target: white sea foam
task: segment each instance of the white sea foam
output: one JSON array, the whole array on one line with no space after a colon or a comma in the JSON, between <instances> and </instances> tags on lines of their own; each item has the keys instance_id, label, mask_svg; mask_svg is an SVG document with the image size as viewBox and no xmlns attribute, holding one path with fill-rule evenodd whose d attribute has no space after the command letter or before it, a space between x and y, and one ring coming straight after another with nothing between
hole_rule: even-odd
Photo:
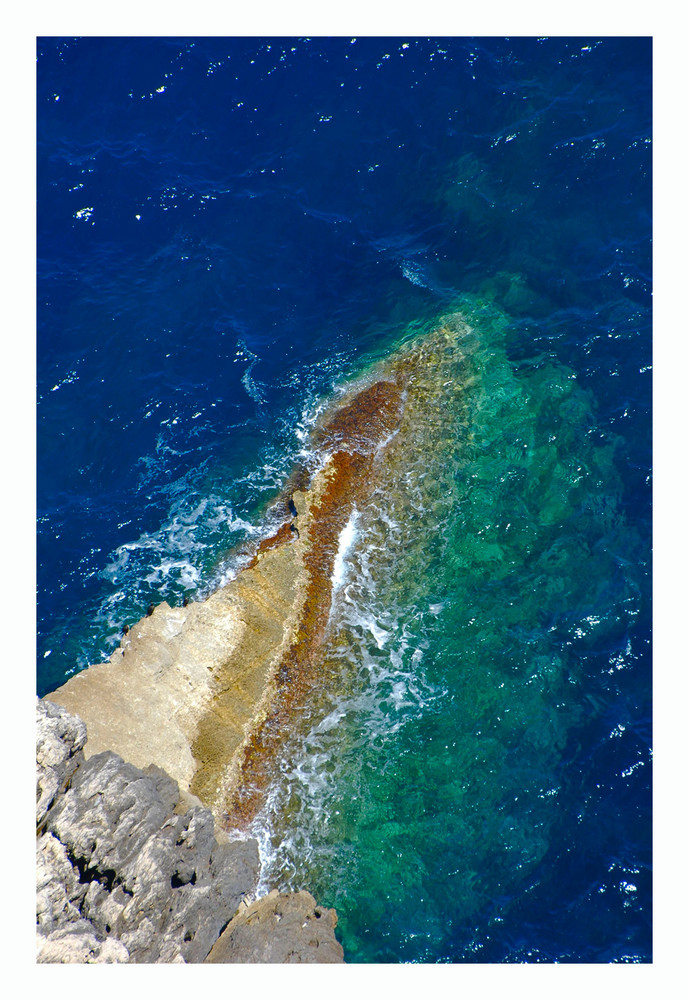
<instances>
[{"instance_id":1,"label":"white sea foam","mask_svg":"<svg viewBox=\"0 0 689 1000\"><path fill-rule=\"evenodd\" d=\"M200 578L199 570L188 561L169 559L163 559L158 565L154 566L144 578L149 583L158 588L166 579L174 579L179 580L180 584L188 589L196 587Z\"/></svg>"},{"instance_id":2,"label":"white sea foam","mask_svg":"<svg viewBox=\"0 0 689 1000\"><path fill-rule=\"evenodd\" d=\"M325 846L332 840L328 830L339 822L342 788L353 788L352 797L356 799L357 773L385 753L384 746L405 726L423 712L426 706L442 694L427 683L422 670L423 642L411 636L400 621L396 630L390 629L391 645L388 656L373 655L369 648L370 636L377 626L370 619L341 655L358 667L360 679L352 690L332 696L331 709L321 721L316 720L308 732L289 734L279 769L279 778L271 785L265 804L255 820L251 831L259 840L261 867L259 895L276 886L283 889L300 889L304 871L323 867Z\"/></svg>"},{"instance_id":3,"label":"white sea foam","mask_svg":"<svg viewBox=\"0 0 689 1000\"><path fill-rule=\"evenodd\" d=\"M338 548L339 561L333 575L340 587L334 598L325 655L342 677L342 689L325 693L326 704L316 710L310 723L306 717L287 735L278 763L278 773L253 827L261 848L261 892L277 886L286 889L300 888L305 872L328 866L328 845L338 840L342 789L347 787L355 799L361 770L385 758L387 743L445 693L430 683L424 673L424 653L428 645L422 625L428 607L416 608L396 601L388 586L389 576L380 566L390 563L404 539L398 518L371 505L351 518L341 533Z\"/></svg>"},{"instance_id":4,"label":"white sea foam","mask_svg":"<svg viewBox=\"0 0 689 1000\"><path fill-rule=\"evenodd\" d=\"M412 283L421 287L428 287L425 275L421 267L417 262L407 261L401 264L402 275Z\"/></svg>"},{"instance_id":5,"label":"white sea foam","mask_svg":"<svg viewBox=\"0 0 689 1000\"><path fill-rule=\"evenodd\" d=\"M340 534L338 542L338 548L333 567L333 571L331 577L331 581L333 585L333 590L339 589L342 585L345 579L347 566L346 559L347 555L353 544L356 536L356 524L358 517L358 511L355 509Z\"/></svg>"},{"instance_id":6,"label":"white sea foam","mask_svg":"<svg viewBox=\"0 0 689 1000\"><path fill-rule=\"evenodd\" d=\"M266 401L265 394L259 383L253 378L251 373L257 362L252 362L242 376L241 381L250 397L257 403L262 406Z\"/></svg>"}]
</instances>

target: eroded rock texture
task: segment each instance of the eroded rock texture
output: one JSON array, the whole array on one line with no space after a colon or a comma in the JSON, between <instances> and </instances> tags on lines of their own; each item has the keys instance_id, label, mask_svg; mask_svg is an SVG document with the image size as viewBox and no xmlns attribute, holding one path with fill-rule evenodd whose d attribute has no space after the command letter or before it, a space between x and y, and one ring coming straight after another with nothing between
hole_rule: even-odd
<instances>
[{"instance_id":1,"label":"eroded rock texture","mask_svg":"<svg viewBox=\"0 0 689 1000\"><path fill-rule=\"evenodd\" d=\"M201 963L213 948L212 962L343 962L342 948L335 938L336 912L319 907L307 892L280 895L275 891L253 903L243 903L256 889L259 870L258 844L254 839L231 840L216 828L211 811L181 795L176 781L154 764L140 769L109 750L84 759L83 748L87 738L85 723L58 706L44 700L37 705L37 962L44 963ZM232 933L219 937L226 927Z\"/></svg>"},{"instance_id":2,"label":"eroded rock texture","mask_svg":"<svg viewBox=\"0 0 689 1000\"><path fill-rule=\"evenodd\" d=\"M336 911L318 906L313 896L305 891L281 895L275 890L266 896L240 909L213 947L206 961L210 963L340 963L344 961L342 947L335 938L334 929L337 923Z\"/></svg>"},{"instance_id":3,"label":"eroded rock texture","mask_svg":"<svg viewBox=\"0 0 689 1000\"><path fill-rule=\"evenodd\" d=\"M181 812L178 786L164 771L152 765L142 771L108 750L83 761L80 756L86 733L82 722L45 701L38 708L37 767L39 834L37 845L38 962L203 962L216 939L238 908L240 901L255 888L259 867L258 847L255 840L217 841L212 813L199 805Z\"/></svg>"},{"instance_id":4,"label":"eroded rock texture","mask_svg":"<svg viewBox=\"0 0 689 1000\"><path fill-rule=\"evenodd\" d=\"M84 758L83 750L87 737L86 727L82 720L72 715L63 708L49 702L37 702L37 731L36 754L37 783L36 790L36 824L40 827L57 796L65 790L74 771Z\"/></svg>"}]
</instances>

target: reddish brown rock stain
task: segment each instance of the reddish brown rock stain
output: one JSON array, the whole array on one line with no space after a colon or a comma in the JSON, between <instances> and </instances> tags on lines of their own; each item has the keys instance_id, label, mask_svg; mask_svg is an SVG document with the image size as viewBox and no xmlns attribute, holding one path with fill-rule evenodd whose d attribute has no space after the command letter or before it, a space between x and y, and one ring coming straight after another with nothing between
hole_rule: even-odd
<instances>
[{"instance_id":1,"label":"reddish brown rock stain","mask_svg":"<svg viewBox=\"0 0 689 1000\"><path fill-rule=\"evenodd\" d=\"M331 576L340 536L355 506L361 509L373 487L375 451L399 426L403 407L402 387L396 382L381 380L362 390L339 409L315 434L316 447L331 454L330 473L323 491L310 516L310 544L304 557L309 581L301 618L294 640L277 671L275 696L270 711L249 737L240 766L238 786L227 804L227 827L244 826L250 822L263 802L266 785L271 775L274 755L280 745L284 731L307 700L309 692L318 678L321 645L326 631L332 596ZM289 523L284 523L275 535L261 543L259 552L286 542L293 534Z\"/></svg>"},{"instance_id":2,"label":"reddish brown rock stain","mask_svg":"<svg viewBox=\"0 0 689 1000\"><path fill-rule=\"evenodd\" d=\"M401 415L402 399L400 386L394 382L385 380L377 382L362 390L348 403L341 407L316 435L316 443L320 446L328 448L343 446L348 450L355 450L365 452L371 451L398 427Z\"/></svg>"}]
</instances>

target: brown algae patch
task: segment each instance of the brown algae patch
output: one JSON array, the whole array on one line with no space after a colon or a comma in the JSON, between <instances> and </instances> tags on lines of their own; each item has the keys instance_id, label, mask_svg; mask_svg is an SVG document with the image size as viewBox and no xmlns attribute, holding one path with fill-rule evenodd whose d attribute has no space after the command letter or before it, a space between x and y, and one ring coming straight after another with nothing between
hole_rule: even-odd
<instances>
[{"instance_id":1,"label":"brown algae patch","mask_svg":"<svg viewBox=\"0 0 689 1000\"><path fill-rule=\"evenodd\" d=\"M433 506L439 493L448 496L446 477L455 473L450 456L456 452L458 425L448 420L448 410L457 415L463 389L471 379L458 342L471 329L458 317L453 317L430 334L409 343L373 372L379 377L362 388L348 388L334 412L327 414L312 436L318 450L328 458L312 475L312 484L319 484L319 497L311 504L308 515L308 543L303 554L307 582L302 610L293 640L277 667L272 698L261 721L247 736L224 808L227 827L245 827L261 808L285 737L318 694L318 685L332 679L328 651L333 569L341 535L354 510L365 512L374 495L398 493L400 482L413 467L413 480L422 494L420 507ZM436 467L437 461L444 467L441 473ZM412 512L409 520L419 519Z\"/></svg>"},{"instance_id":2,"label":"brown algae patch","mask_svg":"<svg viewBox=\"0 0 689 1000\"><path fill-rule=\"evenodd\" d=\"M326 633L332 597L332 574L341 534L355 508L364 504L373 485L377 451L398 429L403 410L403 397L399 384L381 379L361 390L337 410L315 435L321 449L337 448L314 477L319 493L309 509L307 543L303 549L307 583L300 619L292 642L277 668L272 702L261 721L248 736L237 775L238 781L226 804L227 822L230 826L244 825L251 821L262 802L266 785L272 773L272 761L281 744L284 729L307 700L309 692L319 679L320 648Z\"/></svg>"}]
</instances>

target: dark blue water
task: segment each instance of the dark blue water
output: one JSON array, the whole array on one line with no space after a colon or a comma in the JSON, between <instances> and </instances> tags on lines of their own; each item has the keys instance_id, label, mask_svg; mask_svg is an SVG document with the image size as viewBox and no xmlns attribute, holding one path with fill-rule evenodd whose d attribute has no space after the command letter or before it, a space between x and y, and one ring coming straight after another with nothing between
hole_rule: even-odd
<instances>
[{"instance_id":1,"label":"dark blue water","mask_svg":"<svg viewBox=\"0 0 689 1000\"><path fill-rule=\"evenodd\" d=\"M568 523L588 548L591 579L559 562L553 535L550 581L564 580L556 602L544 600L540 621L514 626L509 640L529 646L537 629L567 654L576 683L557 756L558 803L545 846L520 880L418 946L411 925L397 935L365 924L366 891L358 881L332 890L347 956L356 961L645 962L651 961L651 45L648 39L51 38L38 41L38 692L47 693L75 671L109 656L124 624L141 618L149 603L204 595L231 573L235 546L256 534L264 506L288 474L315 402L372 356L384 357L411 325L430 322L461 300L489 304L507 318L504 350L515 379L537 398L537 376L551 364L571 373L583 395L582 446L607 458L587 469L587 485ZM452 634L438 658L458 657ZM479 604L485 579L465 590Z\"/></svg>"}]
</instances>

